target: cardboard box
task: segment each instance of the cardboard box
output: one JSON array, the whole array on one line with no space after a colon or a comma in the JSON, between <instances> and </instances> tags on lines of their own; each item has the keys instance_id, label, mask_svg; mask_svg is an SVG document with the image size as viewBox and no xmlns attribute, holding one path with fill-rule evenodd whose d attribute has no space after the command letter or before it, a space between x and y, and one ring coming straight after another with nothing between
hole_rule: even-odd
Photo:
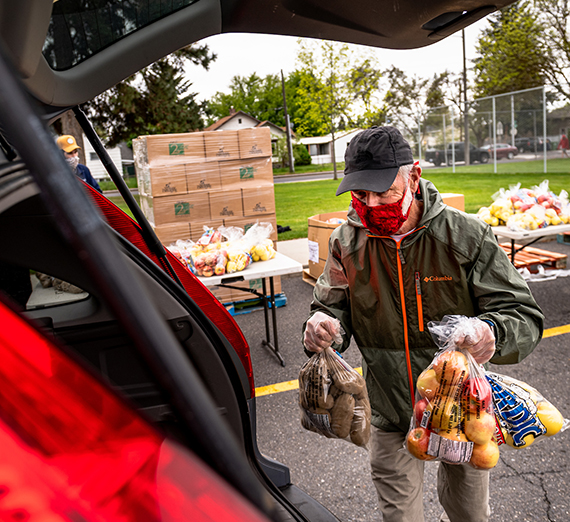
<instances>
[{"instance_id":1,"label":"cardboard box","mask_svg":"<svg viewBox=\"0 0 570 522\"><path fill-rule=\"evenodd\" d=\"M254 216L261 216L265 214L275 214L274 186L270 184L260 186L241 189L243 205L243 215L247 217Z\"/></svg>"},{"instance_id":2,"label":"cardboard box","mask_svg":"<svg viewBox=\"0 0 570 522\"><path fill-rule=\"evenodd\" d=\"M254 158L267 157L272 155L271 140L271 135L269 127L260 127L258 128L239 129L238 134L239 148L240 158Z\"/></svg>"},{"instance_id":3,"label":"cardboard box","mask_svg":"<svg viewBox=\"0 0 570 522\"><path fill-rule=\"evenodd\" d=\"M208 199L201 193L195 192L183 195L179 195L160 197L155 198L148 196L140 196L141 208L150 223L156 226L179 223L188 223L194 221L202 221L210 219L210 209Z\"/></svg>"},{"instance_id":4,"label":"cardboard box","mask_svg":"<svg viewBox=\"0 0 570 522\"><path fill-rule=\"evenodd\" d=\"M243 216L242 196L241 190L237 189L238 190L226 190L209 192L209 200L210 214L212 218L241 217Z\"/></svg>"},{"instance_id":5,"label":"cardboard box","mask_svg":"<svg viewBox=\"0 0 570 522\"><path fill-rule=\"evenodd\" d=\"M216 230L224 224L223 219L209 219L211 220L199 221L193 221L189 223L190 231L190 239L195 242L205 233L204 227L208 228L212 228Z\"/></svg>"},{"instance_id":6,"label":"cardboard box","mask_svg":"<svg viewBox=\"0 0 570 522\"><path fill-rule=\"evenodd\" d=\"M217 190L221 189L221 183L219 166L217 162L204 162L202 163L185 164L187 188L189 192L196 191L204 191Z\"/></svg>"},{"instance_id":7,"label":"cardboard box","mask_svg":"<svg viewBox=\"0 0 570 522\"><path fill-rule=\"evenodd\" d=\"M334 212L316 215L308 218L308 234L309 256L309 272L312 277L318 278L323 271L328 255L328 245L330 236L335 228L340 227L340 223L327 223L328 220L347 219L347 211Z\"/></svg>"},{"instance_id":8,"label":"cardboard box","mask_svg":"<svg viewBox=\"0 0 570 522\"><path fill-rule=\"evenodd\" d=\"M192 132L181 134L170 134L146 136L141 136L137 140L133 140L133 149L135 157L135 165L145 163L151 166L199 162L205 161L204 132Z\"/></svg>"},{"instance_id":9,"label":"cardboard box","mask_svg":"<svg viewBox=\"0 0 570 522\"><path fill-rule=\"evenodd\" d=\"M215 131L205 132L204 136L206 155L205 157L206 161L225 161L239 159L239 150L238 131L230 130L225 130L221 131Z\"/></svg>"},{"instance_id":10,"label":"cardboard box","mask_svg":"<svg viewBox=\"0 0 570 522\"><path fill-rule=\"evenodd\" d=\"M232 289L221 287L213 286L215 287L207 287L210 292L214 295L219 302L224 303L228 303L233 301L232 294Z\"/></svg>"},{"instance_id":11,"label":"cardboard box","mask_svg":"<svg viewBox=\"0 0 570 522\"><path fill-rule=\"evenodd\" d=\"M162 225L153 228L155 232L162 244L166 247L176 243L177 240L187 240L191 239L191 232L190 223L180 223L178 224Z\"/></svg>"},{"instance_id":12,"label":"cardboard box","mask_svg":"<svg viewBox=\"0 0 570 522\"><path fill-rule=\"evenodd\" d=\"M464 199L464 194L445 193L441 193L442 198L444 203L450 206L459 210L463 211L465 210Z\"/></svg>"},{"instance_id":13,"label":"cardboard box","mask_svg":"<svg viewBox=\"0 0 570 522\"><path fill-rule=\"evenodd\" d=\"M274 242L278 240L276 220L275 214L269 214L265 215L256 217L232 217L224 218L224 226L229 227L237 227L241 228L246 232L252 226L256 223L269 223L273 226L273 230L270 237Z\"/></svg>"},{"instance_id":14,"label":"cardboard box","mask_svg":"<svg viewBox=\"0 0 570 522\"><path fill-rule=\"evenodd\" d=\"M235 161L219 162L222 187L230 188L248 186L255 186L268 183L273 183L273 173L271 157L266 158L250 159L240 159Z\"/></svg>"},{"instance_id":15,"label":"cardboard box","mask_svg":"<svg viewBox=\"0 0 570 522\"><path fill-rule=\"evenodd\" d=\"M170 165L151 167L148 169L149 175L148 183L144 187L144 194L156 197L185 194L187 193L187 186L185 164L176 165L172 164Z\"/></svg>"}]
</instances>

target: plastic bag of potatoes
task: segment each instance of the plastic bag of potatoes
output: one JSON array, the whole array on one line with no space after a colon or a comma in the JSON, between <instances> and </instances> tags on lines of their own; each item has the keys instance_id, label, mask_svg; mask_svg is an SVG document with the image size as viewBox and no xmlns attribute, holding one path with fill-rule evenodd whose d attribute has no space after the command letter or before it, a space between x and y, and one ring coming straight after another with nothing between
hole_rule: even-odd
<instances>
[{"instance_id":1,"label":"plastic bag of potatoes","mask_svg":"<svg viewBox=\"0 0 570 522\"><path fill-rule=\"evenodd\" d=\"M343 439L360 447L367 448L370 437L370 423L371 413L366 384L364 378L344 361L338 353L329 347L321 352L313 355L302 367L299 374L299 400L301 415L301 423L304 428L329 438Z\"/></svg>"}]
</instances>

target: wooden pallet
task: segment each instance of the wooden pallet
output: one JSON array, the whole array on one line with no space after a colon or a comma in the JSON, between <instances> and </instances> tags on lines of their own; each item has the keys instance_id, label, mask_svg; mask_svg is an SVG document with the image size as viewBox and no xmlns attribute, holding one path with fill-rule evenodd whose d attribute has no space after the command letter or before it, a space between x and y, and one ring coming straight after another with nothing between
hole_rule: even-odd
<instances>
[{"instance_id":1,"label":"wooden pallet","mask_svg":"<svg viewBox=\"0 0 570 522\"><path fill-rule=\"evenodd\" d=\"M538 265L542 265L546 269L559 269L566 268L567 264L567 255L559 253L531 247L526 247L521 251L516 253L514 265L517 269L522 268L528 268L531 272L537 270ZM500 245L511 259L511 243L502 243ZM515 250L518 250L523 245L515 244Z\"/></svg>"},{"instance_id":2,"label":"wooden pallet","mask_svg":"<svg viewBox=\"0 0 570 522\"><path fill-rule=\"evenodd\" d=\"M309 269L304 269L302 275L302 280L312 285L314 287L317 279L312 276L309 271Z\"/></svg>"}]
</instances>

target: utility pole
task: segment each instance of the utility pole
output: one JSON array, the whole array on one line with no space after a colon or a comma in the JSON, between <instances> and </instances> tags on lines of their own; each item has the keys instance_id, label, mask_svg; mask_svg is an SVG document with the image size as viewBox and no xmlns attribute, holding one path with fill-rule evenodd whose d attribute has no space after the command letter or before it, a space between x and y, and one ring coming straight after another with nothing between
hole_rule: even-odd
<instances>
[{"instance_id":1,"label":"utility pole","mask_svg":"<svg viewBox=\"0 0 570 522\"><path fill-rule=\"evenodd\" d=\"M469 131L468 103L467 100L467 79L466 58L465 35L465 31L466 30L462 29L463 55L463 82L464 104L464 149L465 165L470 165L470 154Z\"/></svg>"},{"instance_id":2,"label":"utility pole","mask_svg":"<svg viewBox=\"0 0 570 522\"><path fill-rule=\"evenodd\" d=\"M295 173L294 166L294 157L292 147L290 121L287 109L286 99L285 86L283 71L281 69L282 91L284 114L286 125L286 131L287 143L289 162L289 170L291 173Z\"/></svg>"}]
</instances>

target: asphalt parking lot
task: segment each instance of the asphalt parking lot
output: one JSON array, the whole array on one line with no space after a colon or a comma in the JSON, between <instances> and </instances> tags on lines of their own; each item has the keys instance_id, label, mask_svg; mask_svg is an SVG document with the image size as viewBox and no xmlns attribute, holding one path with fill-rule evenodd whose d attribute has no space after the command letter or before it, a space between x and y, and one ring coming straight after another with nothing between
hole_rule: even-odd
<instances>
[{"instance_id":1,"label":"asphalt parking lot","mask_svg":"<svg viewBox=\"0 0 570 522\"><path fill-rule=\"evenodd\" d=\"M382 521L377 506L376 494L369 475L367 452L344 441L327 439L303 429L300 424L296 388L258 397L258 444L263 454L289 465L293 482L317 499L343 521ZM491 522L570 521L570 430L521 450L502 449L500 461L491 473ZM532 354L518 365L492 366L491 370L523 380L536 388L561 411L565 418L570 418L568 383L570 364L570 333L560 333L559 327L570 324L570 276L548 281L528 283L532 292L545 314L546 335ZM287 304L277 309L279 346L286 364L283 368L274 354L260 344L264 334L263 311L258 311L236 316L236 321L242 329L251 347L256 386L261 387L297 379L299 369L306 360L301 344L301 328L307 316L313 288L298 275L282 279L283 291L287 298ZM424 501L426 522L437 522L442 511L435 489L437 463L427 463ZM550 241L537 244L539 248L570 254L570 245ZM361 365L359 351L352 345L344 357L354 368Z\"/></svg>"}]
</instances>

